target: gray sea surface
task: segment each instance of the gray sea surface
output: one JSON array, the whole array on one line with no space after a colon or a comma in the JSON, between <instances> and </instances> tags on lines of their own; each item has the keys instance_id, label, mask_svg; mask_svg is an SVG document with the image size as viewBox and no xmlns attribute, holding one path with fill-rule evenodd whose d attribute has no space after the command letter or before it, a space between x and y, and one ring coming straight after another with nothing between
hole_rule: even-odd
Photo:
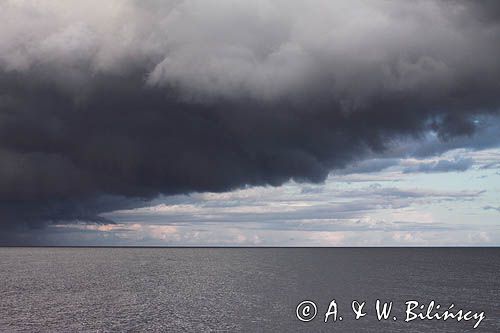
<instances>
[{"instance_id":1,"label":"gray sea surface","mask_svg":"<svg viewBox=\"0 0 500 333\"><path fill-rule=\"evenodd\" d=\"M0 248L0 332L205 332L214 331L243 332L500 332L500 249L477 248L214 248ZM446 309L453 303L456 309L484 311L486 316L477 329L473 329L474 321L458 321L416 320L404 322L406 300L416 300L427 305L432 299ZM317 306L317 315L311 322L300 322L296 316L296 306L303 300L313 300ZM394 302L389 320L377 321L374 304L377 299ZM343 320L324 322L324 314L334 298ZM352 300L365 301L366 316L356 321L351 306Z\"/></svg>"}]
</instances>

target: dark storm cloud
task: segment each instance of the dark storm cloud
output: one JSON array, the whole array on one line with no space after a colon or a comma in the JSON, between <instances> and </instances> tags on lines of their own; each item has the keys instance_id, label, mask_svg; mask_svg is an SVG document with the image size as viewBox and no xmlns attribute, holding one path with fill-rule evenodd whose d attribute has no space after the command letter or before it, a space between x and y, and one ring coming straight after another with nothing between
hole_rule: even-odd
<instances>
[{"instance_id":1,"label":"dark storm cloud","mask_svg":"<svg viewBox=\"0 0 500 333\"><path fill-rule=\"evenodd\" d=\"M494 116L479 116L471 122L471 126L474 126L475 132L471 135L464 135L453 137L443 141L438 137L433 134L426 136L425 140L422 140L418 143L414 141L399 148L400 151L405 150L405 155L419 157L419 158L437 155L450 150L463 148L470 149L485 149L498 147L500 140L500 121L498 117Z\"/></svg>"},{"instance_id":2,"label":"dark storm cloud","mask_svg":"<svg viewBox=\"0 0 500 333\"><path fill-rule=\"evenodd\" d=\"M119 1L74 3L46 1L2 2L0 8L0 217L3 224L77 219L104 222L97 214L117 208L135 207L156 196L199 191L226 191L246 185L279 185L288 180L322 182L328 173L368 154L384 152L388 144L407 137L418 138L428 131L435 131L439 139L447 142L472 135L480 126L475 121L480 115L497 113L500 105L500 29L498 17L491 4L431 1L402 2L268 1Z\"/></svg>"}]
</instances>

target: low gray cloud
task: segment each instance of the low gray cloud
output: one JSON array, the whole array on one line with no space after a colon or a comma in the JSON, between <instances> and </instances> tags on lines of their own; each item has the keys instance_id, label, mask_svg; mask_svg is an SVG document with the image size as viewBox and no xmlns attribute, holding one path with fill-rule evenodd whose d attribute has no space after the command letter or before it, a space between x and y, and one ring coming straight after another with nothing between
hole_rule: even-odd
<instances>
[{"instance_id":1,"label":"low gray cloud","mask_svg":"<svg viewBox=\"0 0 500 333\"><path fill-rule=\"evenodd\" d=\"M152 223L166 223L172 225L195 225L199 223L225 223L229 225L239 224L242 228L249 223L259 223L259 228L298 228L303 224L311 228L320 228L325 225L336 228L352 222L351 220L365 218L379 210L397 210L407 208L413 205L419 205L447 201L470 201L478 198L485 192L481 191L441 191L425 189L407 189L388 187L375 184L370 186L354 189L347 189L342 191L331 189L322 192L308 191L293 187L284 192L278 192L274 190L262 188L251 191L243 190L228 195L218 194L170 197L172 199L150 208L144 208L114 212L105 215L121 223L138 223L143 220Z\"/></svg>"},{"instance_id":2,"label":"low gray cloud","mask_svg":"<svg viewBox=\"0 0 500 333\"><path fill-rule=\"evenodd\" d=\"M500 207L497 207L488 205L488 206L483 207L484 210L494 210L500 212Z\"/></svg>"},{"instance_id":3,"label":"low gray cloud","mask_svg":"<svg viewBox=\"0 0 500 333\"><path fill-rule=\"evenodd\" d=\"M422 172L426 173L447 172L462 172L467 170L471 168L474 163L473 159L469 158L459 158L454 160L442 159L437 161L418 163L415 165L409 166L404 168L403 171L405 173Z\"/></svg>"},{"instance_id":4,"label":"low gray cloud","mask_svg":"<svg viewBox=\"0 0 500 333\"><path fill-rule=\"evenodd\" d=\"M335 174L343 174L364 173L368 173L379 172L388 168L399 165L400 160L396 158L377 158L373 159L369 159L356 162L343 169L336 171Z\"/></svg>"}]
</instances>

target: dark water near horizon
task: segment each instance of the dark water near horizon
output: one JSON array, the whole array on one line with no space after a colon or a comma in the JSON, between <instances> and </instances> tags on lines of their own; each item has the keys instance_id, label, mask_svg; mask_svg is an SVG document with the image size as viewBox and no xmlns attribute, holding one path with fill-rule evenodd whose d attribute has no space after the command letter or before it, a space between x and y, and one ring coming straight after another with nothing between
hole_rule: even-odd
<instances>
[{"instance_id":1,"label":"dark water near horizon","mask_svg":"<svg viewBox=\"0 0 500 333\"><path fill-rule=\"evenodd\" d=\"M216 331L239 332L409 332L500 332L500 249L480 248L394 248L326 249L244 248L238 249L204 248L0 248L0 332L7 332L193 332ZM485 311L485 318L476 330L472 329L475 321L457 321L416 320L404 323L406 300L416 300L426 304L433 299L447 309L452 302L456 309ZM315 300L319 313L313 321L304 324L296 318L295 308L303 300ZM391 317L396 315L397 320L377 321L374 306L376 298L394 302ZM332 298L336 300L342 321L323 323L324 315ZM368 315L355 321L350 302L354 299L367 302L365 309Z\"/></svg>"}]
</instances>

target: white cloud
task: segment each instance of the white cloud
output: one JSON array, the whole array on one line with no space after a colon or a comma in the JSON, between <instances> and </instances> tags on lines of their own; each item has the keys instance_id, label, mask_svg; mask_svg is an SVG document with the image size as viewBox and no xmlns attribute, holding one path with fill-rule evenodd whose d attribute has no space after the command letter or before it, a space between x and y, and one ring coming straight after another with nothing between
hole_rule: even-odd
<instances>
[{"instance_id":1,"label":"white cloud","mask_svg":"<svg viewBox=\"0 0 500 333\"><path fill-rule=\"evenodd\" d=\"M9 71L24 71L42 66L59 69L59 75L69 76L78 81L85 80L85 76L101 72L111 73L133 69L135 65L147 66L150 72L148 84L176 86L189 98L246 96L268 99L311 90L324 92L341 101L347 111L363 104L364 99L389 93L425 91L435 94L445 93L458 78L470 71L485 72L498 65L495 52L489 52L494 46L494 27L476 24L475 15L466 15L467 7L459 4L426 0L413 2L353 1L316 0L307 2L278 0L237 1L231 0L142 1L120 0L74 2L43 0L9 1L0 2L0 68ZM470 57L481 58L471 65Z\"/></svg>"}]
</instances>

